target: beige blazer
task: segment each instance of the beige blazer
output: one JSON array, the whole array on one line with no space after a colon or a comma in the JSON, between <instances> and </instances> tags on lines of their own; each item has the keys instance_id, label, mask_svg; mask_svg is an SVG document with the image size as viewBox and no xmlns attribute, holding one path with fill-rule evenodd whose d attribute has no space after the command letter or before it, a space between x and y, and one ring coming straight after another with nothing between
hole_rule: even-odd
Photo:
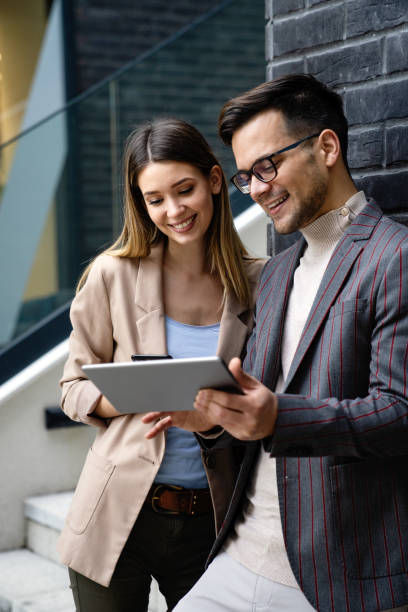
<instances>
[{"instance_id":1,"label":"beige blazer","mask_svg":"<svg viewBox=\"0 0 408 612\"><path fill-rule=\"evenodd\" d=\"M142 423L140 414L125 415L106 421L91 415L101 395L95 385L85 377L81 369L82 364L94 362L129 361L132 353L166 353L165 323L162 293L162 266L163 248L160 244L147 258L119 258L103 254L96 259L85 284L72 303L71 318L73 329L70 338L70 353L62 376L62 408L69 418L98 426L96 438L88 453L58 545L61 561L80 573L105 586L109 585L115 566L158 470L164 454L165 438L164 433L149 441L143 437L149 426ZM227 360L241 354L252 325L252 310L245 309L232 296L227 296L221 319L217 353ZM225 489L232 491L233 485L229 463L234 459L223 450L214 465L206 466L218 529L225 513ZM264 261L252 261L247 264L248 275L254 295L258 277L263 266ZM224 481L229 472L229 481Z\"/></svg>"}]
</instances>

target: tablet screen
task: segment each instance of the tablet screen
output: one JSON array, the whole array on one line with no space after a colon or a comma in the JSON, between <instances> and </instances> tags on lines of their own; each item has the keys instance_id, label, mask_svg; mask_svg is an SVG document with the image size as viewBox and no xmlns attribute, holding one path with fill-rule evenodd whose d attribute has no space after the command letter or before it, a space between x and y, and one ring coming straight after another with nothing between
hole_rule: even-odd
<instances>
[{"instance_id":1,"label":"tablet screen","mask_svg":"<svg viewBox=\"0 0 408 612\"><path fill-rule=\"evenodd\" d=\"M164 358L144 361L121 362L85 365L81 368L120 413L144 413L152 411L162 411L191 410L198 390L202 388L211 388L224 390L233 393L242 393L240 387L222 359L217 356L209 357L178 359L169 359Z\"/></svg>"}]
</instances>

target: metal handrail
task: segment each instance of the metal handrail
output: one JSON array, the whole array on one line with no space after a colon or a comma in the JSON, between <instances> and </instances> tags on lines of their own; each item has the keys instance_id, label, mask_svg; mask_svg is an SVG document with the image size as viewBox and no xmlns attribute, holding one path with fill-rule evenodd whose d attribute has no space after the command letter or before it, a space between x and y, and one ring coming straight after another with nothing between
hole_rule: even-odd
<instances>
[{"instance_id":1,"label":"metal handrail","mask_svg":"<svg viewBox=\"0 0 408 612\"><path fill-rule=\"evenodd\" d=\"M136 58L126 63L120 68L83 92L74 97L70 100L64 106L45 117L6 141L0 144L0 150L15 142L52 119L57 115L62 114L100 91L107 85L114 81L133 68L183 36L197 27L231 4L235 0L224 0L218 6L214 7L205 13L164 40L141 54Z\"/></svg>"}]
</instances>

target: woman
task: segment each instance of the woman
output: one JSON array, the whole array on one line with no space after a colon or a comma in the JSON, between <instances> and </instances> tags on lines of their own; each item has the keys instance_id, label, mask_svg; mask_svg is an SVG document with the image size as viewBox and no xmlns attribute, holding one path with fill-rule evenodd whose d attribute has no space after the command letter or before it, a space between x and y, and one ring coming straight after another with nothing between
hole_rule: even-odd
<instances>
[{"instance_id":1,"label":"woman","mask_svg":"<svg viewBox=\"0 0 408 612\"><path fill-rule=\"evenodd\" d=\"M249 258L233 227L224 175L208 144L196 129L181 120L160 119L136 129L128 139L125 152L125 178L124 227L118 240L92 263L83 276L71 308L72 331L69 356L62 378L62 408L71 419L98 426L96 439L88 454L59 543L60 558L68 566L77 610L83 612L143 612L147 610L151 576L156 578L170 611L202 573L206 557L214 538L214 509L216 525L222 520L225 509L217 506L217 485L230 488L234 485L223 481L222 470L227 455L218 461L217 469L212 465L204 467L195 434L174 427L152 439L145 438L149 428L138 414L120 415L113 406L84 375L81 365L92 362L129 361L131 354L170 354L175 358L218 354L227 360L241 353L252 324L253 293L263 262Z\"/></svg>"}]
</instances>

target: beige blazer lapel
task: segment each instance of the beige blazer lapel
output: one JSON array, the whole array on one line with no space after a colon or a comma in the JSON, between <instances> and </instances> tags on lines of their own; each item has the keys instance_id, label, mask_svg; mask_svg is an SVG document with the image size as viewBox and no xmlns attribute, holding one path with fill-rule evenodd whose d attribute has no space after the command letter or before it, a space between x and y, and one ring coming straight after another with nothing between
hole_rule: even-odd
<instances>
[{"instance_id":1,"label":"beige blazer lapel","mask_svg":"<svg viewBox=\"0 0 408 612\"><path fill-rule=\"evenodd\" d=\"M162 273L163 245L161 244L152 249L150 256L140 260L139 268L135 290L136 324L138 331L141 350L142 353L163 354L167 353L166 342L165 325L162 284Z\"/></svg>"},{"instance_id":2,"label":"beige blazer lapel","mask_svg":"<svg viewBox=\"0 0 408 612\"><path fill-rule=\"evenodd\" d=\"M233 357L241 356L242 350L245 344L246 337L249 331L248 327L239 317L246 309L232 296L227 296L224 307L220 323L220 330L217 351L217 355L221 356L228 364L229 360Z\"/></svg>"}]
</instances>

